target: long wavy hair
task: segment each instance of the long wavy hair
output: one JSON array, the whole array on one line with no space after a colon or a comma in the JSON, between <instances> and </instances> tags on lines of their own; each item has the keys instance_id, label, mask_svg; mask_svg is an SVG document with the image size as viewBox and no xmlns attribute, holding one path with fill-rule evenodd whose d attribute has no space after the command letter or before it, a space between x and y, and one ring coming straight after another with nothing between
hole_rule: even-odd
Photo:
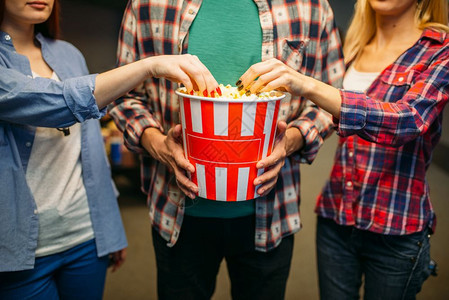
<instances>
[{"instance_id":1,"label":"long wavy hair","mask_svg":"<svg viewBox=\"0 0 449 300\"><path fill-rule=\"evenodd\" d=\"M346 62L352 61L370 41L374 36L376 32L376 26L375 13L370 5L368 0L357 0L353 17L345 38L344 51ZM419 29L432 28L440 31L449 32L448 21L448 4L447 0L417 0L417 7L415 15L415 24Z\"/></svg>"},{"instance_id":2,"label":"long wavy hair","mask_svg":"<svg viewBox=\"0 0 449 300\"><path fill-rule=\"evenodd\" d=\"M55 39L59 37L60 33L60 26L59 22L60 16L60 7L59 0L54 0L54 4L52 12L48 19L45 22L35 25L35 33L40 33L45 36L51 38ZM0 26L3 21L5 10L5 0L0 0Z\"/></svg>"}]
</instances>

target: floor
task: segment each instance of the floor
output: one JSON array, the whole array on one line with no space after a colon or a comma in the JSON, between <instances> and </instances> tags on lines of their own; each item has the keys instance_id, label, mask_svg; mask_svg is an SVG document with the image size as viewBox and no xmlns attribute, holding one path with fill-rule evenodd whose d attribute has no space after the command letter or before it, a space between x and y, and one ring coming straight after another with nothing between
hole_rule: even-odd
<instances>
[{"instance_id":1,"label":"floor","mask_svg":"<svg viewBox=\"0 0 449 300\"><path fill-rule=\"evenodd\" d=\"M140 195L132 195L128 192L122 195L119 202L129 242L127 262L117 272L108 274L105 293L105 300L134 299L156 299L156 272L154 254L151 242L151 234L147 210L144 197ZM301 206L303 229L295 235L295 245L291 271L287 285L286 299L318 299L317 275L315 260L315 245L314 241L315 229L315 215L313 211L316 197L329 173L336 144L336 135L326 141L315 162L310 166L302 165L302 190L301 194L302 200ZM437 165L432 165L428 171L428 175L433 203L438 216L438 224L436 232L431 240L431 248L432 258L437 261L439 270L438 276L429 278L425 283L422 291L418 296L418 300L449 299L449 261L448 257L449 237L449 204L447 200L449 193L449 174L445 173ZM218 277L216 289L213 299L218 300L230 299L230 287L226 272L225 265L222 265ZM126 184L126 178L118 178L119 183Z\"/></svg>"}]
</instances>

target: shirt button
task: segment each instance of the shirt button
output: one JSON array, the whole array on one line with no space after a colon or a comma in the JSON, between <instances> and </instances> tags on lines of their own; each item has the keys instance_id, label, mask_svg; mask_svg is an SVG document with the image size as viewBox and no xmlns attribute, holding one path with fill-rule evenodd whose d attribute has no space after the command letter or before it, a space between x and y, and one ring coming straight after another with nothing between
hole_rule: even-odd
<instances>
[{"instance_id":1,"label":"shirt button","mask_svg":"<svg viewBox=\"0 0 449 300\"><path fill-rule=\"evenodd\" d=\"M402 82L404 79L404 77L399 77L398 80L400 82Z\"/></svg>"},{"instance_id":2,"label":"shirt button","mask_svg":"<svg viewBox=\"0 0 449 300\"><path fill-rule=\"evenodd\" d=\"M189 9L188 13L192 15L196 12L192 9Z\"/></svg>"},{"instance_id":3,"label":"shirt button","mask_svg":"<svg viewBox=\"0 0 449 300\"><path fill-rule=\"evenodd\" d=\"M6 36L5 34L5 40L9 41L10 39L11 41L11 37L8 33Z\"/></svg>"},{"instance_id":4,"label":"shirt button","mask_svg":"<svg viewBox=\"0 0 449 300\"><path fill-rule=\"evenodd\" d=\"M347 187L352 187L352 182L350 181L349 180L346 184Z\"/></svg>"},{"instance_id":5,"label":"shirt button","mask_svg":"<svg viewBox=\"0 0 449 300\"><path fill-rule=\"evenodd\" d=\"M32 143L30 142L26 142L25 146L27 147L31 147Z\"/></svg>"},{"instance_id":6,"label":"shirt button","mask_svg":"<svg viewBox=\"0 0 449 300\"><path fill-rule=\"evenodd\" d=\"M353 152L349 152L348 155L351 159L352 158L354 154Z\"/></svg>"}]
</instances>

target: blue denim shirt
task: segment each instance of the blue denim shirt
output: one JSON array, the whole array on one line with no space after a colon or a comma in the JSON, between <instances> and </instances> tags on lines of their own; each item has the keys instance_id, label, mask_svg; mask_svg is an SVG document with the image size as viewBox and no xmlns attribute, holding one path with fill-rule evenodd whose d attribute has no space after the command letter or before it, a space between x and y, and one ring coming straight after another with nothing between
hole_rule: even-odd
<instances>
[{"instance_id":1,"label":"blue denim shirt","mask_svg":"<svg viewBox=\"0 0 449 300\"><path fill-rule=\"evenodd\" d=\"M85 61L80 52L69 43L57 40L48 39L39 34L35 36L41 45L43 58L59 77L61 82L40 78L33 79L29 61L26 57L15 52L10 35L0 31L0 271L12 271L32 269L34 265L38 233L38 220L35 201L27 184L25 175L33 143L36 127L66 127L78 122L82 123L81 155L84 185L86 189L91 217L99 257L126 247L127 243L116 198L117 193L111 178L110 169L105 153L98 119L107 111L98 109L93 95L96 75L89 75Z\"/></svg>"}]
</instances>

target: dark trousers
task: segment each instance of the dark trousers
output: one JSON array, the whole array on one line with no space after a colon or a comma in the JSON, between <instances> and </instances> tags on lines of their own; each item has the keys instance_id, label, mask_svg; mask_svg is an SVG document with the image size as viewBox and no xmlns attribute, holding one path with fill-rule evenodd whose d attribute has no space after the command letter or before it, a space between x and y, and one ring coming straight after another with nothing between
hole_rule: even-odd
<instances>
[{"instance_id":1,"label":"dark trousers","mask_svg":"<svg viewBox=\"0 0 449 300\"><path fill-rule=\"evenodd\" d=\"M379 234L357 229L352 226L342 226L329 219L318 217L316 242L317 240L317 252L320 294L321 299L359 299L359 292L362 282L362 275L364 279L364 299L394 300L399 299L414 299L426 278L430 275L429 265L430 259L430 249L428 233L428 229L410 235L396 236Z\"/></svg>"},{"instance_id":2,"label":"dark trousers","mask_svg":"<svg viewBox=\"0 0 449 300\"><path fill-rule=\"evenodd\" d=\"M215 290L216 278L221 261L225 258L231 283L231 293L233 299L283 299L291 262L293 247L293 235L283 239L280 245L272 251L266 253L255 251L255 216L242 217L233 219L203 218L184 216L183 223L179 239L173 247L167 247L167 242L153 229L153 243L156 255L157 264L158 294L160 300L171 299L177 300L196 299L210 299Z\"/></svg>"}]
</instances>

